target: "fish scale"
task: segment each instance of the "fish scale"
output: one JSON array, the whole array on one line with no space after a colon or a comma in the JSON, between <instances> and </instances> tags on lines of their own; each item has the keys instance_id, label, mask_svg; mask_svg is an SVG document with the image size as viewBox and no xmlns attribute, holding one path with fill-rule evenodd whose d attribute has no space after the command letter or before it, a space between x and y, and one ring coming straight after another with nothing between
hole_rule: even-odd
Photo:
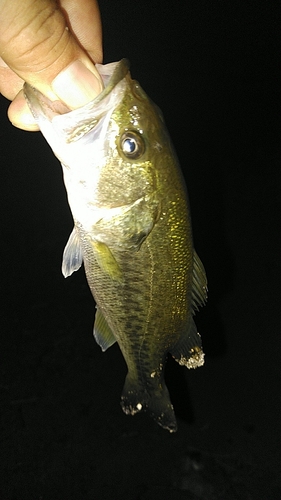
<instances>
[{"instance_id":1,"label":"fish scale","mask_svg":"<svg viewBox=\"0 0 281 500\"><path fill-rule=\"evenodd\" d=\"M97 66L105 85L104 91L94 100L78 110L63 112L35 89L25 83L25 96L44 136L61 162L70 206L75 226L64 251L62 272L67 277L84 263L86 276L97 306L93 335L103 351L117 341L127 364L128 370L121 398L123 412L133 415L142 410L149 412L159 425L173 433L178 428L164 377L165 360L169 351L179 364L192 368L202 366L204 359L200 338L193 320L194 311L206 301L207 283L204 268L193 247L190 213L186 189L181 171L160 111L149 99L138 83L131 79L126 59L116 63Z\"/></svg>"}]
</instances>

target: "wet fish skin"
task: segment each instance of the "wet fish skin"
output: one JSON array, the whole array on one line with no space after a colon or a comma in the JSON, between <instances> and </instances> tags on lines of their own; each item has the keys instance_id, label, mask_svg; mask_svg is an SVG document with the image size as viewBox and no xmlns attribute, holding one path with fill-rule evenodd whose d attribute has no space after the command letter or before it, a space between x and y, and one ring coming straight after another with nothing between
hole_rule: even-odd
<instances>
[{"instance_id":1,"label":"wet fish skin","mask_svg":"<svg viewBox=\"0 0 281 500\"><path fill-rule=\"evenodd\" d=\"M164 378L165 361L168 351L181 364L191 368L202 366L204 359L200 338L193 320L194 311L206 301L207 285L204 268L193 247L189 205L184 180L160 111L149 99L136 81L131 79L126 60L98 67L105 83L105 90L93 101L79 110L68 112L58 103L54 105L34 89L25 85L26 98L42 132L62 164L68 197L74 220L74 229L64 252L63 271L66 276L79 268L83 259L88 282L97 305L94 336L104 351L117 340L127 364L128 371L121 399L121 405L124 412L132 415L142 410L148 411L161 426L172 432L178 427Z\"/></svg>"}]
</instances>

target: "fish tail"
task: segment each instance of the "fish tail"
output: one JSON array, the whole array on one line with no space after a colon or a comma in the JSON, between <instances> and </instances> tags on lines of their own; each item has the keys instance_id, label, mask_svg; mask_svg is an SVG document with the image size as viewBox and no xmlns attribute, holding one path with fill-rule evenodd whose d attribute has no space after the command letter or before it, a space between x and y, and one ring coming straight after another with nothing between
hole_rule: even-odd
<instances>
[{"instance_id":1,"label":"fish tail","mask_svg":"<svg viewBox=\"0 0 281 500\"><path fill-rule=\"evenodd\" d=\"M172 432L176 432L177 428L176 420L172 404L171 403L169 393L163 379L158 379L153 385L149 384L145 387L131 378L128 373L121 398L121 406L124 413L134 415L139 412L142 411L148 412L160 426Z\"/></svg>"}]
</instances>

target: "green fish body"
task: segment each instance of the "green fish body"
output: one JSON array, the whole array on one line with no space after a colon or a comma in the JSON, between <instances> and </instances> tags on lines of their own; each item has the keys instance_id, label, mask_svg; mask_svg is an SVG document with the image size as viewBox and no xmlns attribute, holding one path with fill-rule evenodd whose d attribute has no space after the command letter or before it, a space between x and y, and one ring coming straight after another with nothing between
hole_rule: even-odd
<instances>
[{"instance_id":1,"label":"green fish body","mask_svg":"<svg viewBox=\"0 0 281 500\"><path fill-rule=\"evenodd\" d=\"M194 311L206 301L207 285L204 268L193 247L189 206L184 180L160 111L149 99L137 82L131 79L126 59L116 63L97 66L105 85L104 91L94 100L82 108L69 112L59 103L53 104L35 89L25 84L26 98L42 132L62 164L68 198L74 221L74 229L65 248L62 267L64 276L68 276L84 263L87 279L97 305L93 334L103 351L117 341L127 364L128 371L121 399L123 412L133 415L141 410L148 411L159 424L171 432L176 430L176 420L164 378L165 359L169 351L179 364L195 369L204 363L201 339L193 320Z\"/></svg>"}]
</instances>

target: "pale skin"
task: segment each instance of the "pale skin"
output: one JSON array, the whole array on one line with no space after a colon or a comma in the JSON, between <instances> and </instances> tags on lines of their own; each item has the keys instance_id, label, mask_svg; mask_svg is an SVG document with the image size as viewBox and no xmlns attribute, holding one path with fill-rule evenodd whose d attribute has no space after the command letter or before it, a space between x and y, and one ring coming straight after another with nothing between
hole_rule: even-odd
<instances>
[{"instance_id":1,"label":"pale skin","mask_svg":"<svg viewBox=\"0 0 281 500\"><path fill-rule=\"evenodd\" d=\"M97 0L0 0L0 93L13 102L9 106L8 115L9 119L16 127L30 131L38 129L25 101L22 88L25 81L34 86L52 100L60 100L66 103L70 109L78 108L97 96L103 88L101 80L95 67L95 63L102 63L102 35L101 22Z\"/></svg>"}]
</instances>

